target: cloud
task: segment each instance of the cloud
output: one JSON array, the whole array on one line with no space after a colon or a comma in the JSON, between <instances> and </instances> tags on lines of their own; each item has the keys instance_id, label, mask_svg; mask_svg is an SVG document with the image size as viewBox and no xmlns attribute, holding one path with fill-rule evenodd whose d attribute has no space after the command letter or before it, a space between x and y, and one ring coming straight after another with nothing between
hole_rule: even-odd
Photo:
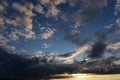
<instances>
[{"instance_id":1,"label":"cloud","mask_svg":"<svg viewBox=\"0 0 120 80\"><path fill-rule=\"evenodd\" d=\"M31 30L33 25L32 24L32 18L30 16L26 16L22 17L18 16L14 18L16 19L15 20L7 19L6 20L7 23L14 26L18 26L22 28L29 29Z\"/></svg>"},{"instance_id":2,"label":"cloud","mask_svg":"<svg viewBox=\"0 0 120 80\"><path fill-rule=\"evenodd\" d=\"M120 0L116 0L115 9L114 14L117 15L119 13L120 9Z\"/></svg>"},{"instance_id":3,"label":"cloud","mask_svg":"<svg viewBox=\"0 0 120 80\"><path fill-rule=\"evenodd\" d=\"M5 51L1 48L0 49L0 56L1 62L4 64L0 64L0 68L1 66L2 70L0 70L0 75L3 75L1 76L0 77L1 78L11 78L12 76L16 77L20 77L20 76L21 75L24 75L24 72L27 71L23 69L31 64L30 61L28 61L24 58L15 54L10 54ZM9 66L9 68L7 64L11 64ZM17 74L15 73L18 72ZM10 74L11 73L13 74ZM21 77L22 77L24 76L22 76Z\"/></svg>"},{"instance_id":4,"label":"cloud","mask_svg":"<svg viewBox=\"0 0 120 80\"><path fill-rule=\"evenodd\" d=\"M98 8L102 8L106 6L107 6L108 2L107 4L107 0L81 0L82 4L82 6L83 4L85 8L93 8L97 7ZM96 5L93 5L94 4Z\"/></svg>"},{"instance_id":5,"label":"cloud","mask_svg":"<svg viewBox=\"0 0 120 80\"><path fill-rule=\"evenodd\" d=\"M93 35L94 35L94 41L97 42L106 42L107 40L107 36L106 32L101 31L97 30L99 31L95 31Z\"/></svg>"},{"instance_id":6,"label":"cloud","mask_svg":"<svg viewBox=\"0 0 120 80\"><path fill-rule=\"evenodd\" d=\"M106 53L107 52L111 53L115 56L118 55L116 54L120 52L120 40L118 39L119 40L110 41L107 47Z\"/></svg>"},{"instance_id":7,"label":"cloud","mask_svg":"<svg viewBox=\"0 0 120 80\"><path fill-rule=\"evenodd\" d=\"M16 48L13 46L9 46L7 43L8 41L4 36L0 35L0 48L6 49L5 50L9 53L16 53Z\"/></svg>"},{"instance_id":8,"label":"cloud","mask_svg":"<svg viewBox=\"0 0 120 80\"><path fill-rule=\"evenodd\" d=\"M40 1L36 4L33 4L33 3L29 1L25 3L23 3L23 4L12 1L11 0L11 7L12 5L11 10L19 11L18 12L18 14L13 15L15 16L9 17L9 18L3 15L2 16L0 19L0 25L4 25L4 23L6 23L15 27L11 27L13 31L14 32L10 32L9 38L12 40L18 40L20 35L21 36L25 37L25 39L35 39L36 36L36 32L33 31L33 16L34 18L37 14L36 15L35 11L39 13L39 14L43 14L44 16L51 17L58 17L58 14L61 14L62 8L60 12L59 8L56 6L63 4L67 3L67 2L72 6L80 2L80 1L75 1L78 2L74 4L74 1L70 0L71 1L63 0L38 0ZM44 32L40 35L41 39L47 39L49 38L54 34L55 30L50 30L49 28L49 30ZM10 5L7 4L7 1L2 1L1 5L1 9L2 11L4 10L5 12L5 8L10 7ZM74 16L71 18L67 18L70 19L74 19L71 21L74 21L79 24L80 23L75 21L79 21L81 20L77 19L78 17L80 18L82 17L77 16L77 13L78 13L79 16L79 10L75 15L73 14ZM95 3L99 5L97 5L95 5L99 7L104 6L105 2L101 1L100 0L99 4L97 2ZM81 4L84 6L82 7L87 6L83 4L87 3L87 1L85 2L86 1L81 1ZM82 12L83 14L84 15L84 11L85 11L89 11L85 9L85 10L83 8L83 11L80 11L80 16ZM88 4L86 5L91 5L88 7L87 8L91 7L90 6L93 6L92 3ZM45 7L47 10L48 11L44 11ZM84 17L82 18L84 19L85 19ZM103 5L101 4L104 3ZM75 17L76 15L77 17ZM6 25L5 27L7 27Z\"/></svg>"},{"instance_id":9,"label":"cloud","mask_svg":"<svg viewBox=\"0 0 120 80\"><path fill-rule=\"evenodd\" d=\"M39 2L47 8L47 12L45 14L46 17L56 17L59 13L60 12L58 8L57 9L57 5L58 5L63 2L62 0L58 1L59 0L40 0Z\"/></svg>"},{"instance_id":10,"label":"cloud","mask_svg":"<svg viewBox=\"0 0 120 80\"><path fill-rule=\"evenodd\" d=\"M36 36L34 31L28 29L24 30L19 30L15 29L17 30L11 32L11 34L9 34L9 39L12 40L19 40L19 37L22 36L25 38L23 39L35 39L36 37Z\"/></svg>"},{"instance_id":11,"label":"cloud","mask_svg":"<svg viewBox=\"0 0 120 80\"><path fill-rule=\"evenodd\" d=\"M42 43L42 48L49 48L51 46L48 44L44 43L43 45Z\"/></svg>"},{"instance_id":12,"label":"cloud","mask_svg":"<svg viewBox=\"0 0 120 80\"><path fill-rule=\"evenodd\" d=\"M80 30L74 29L64 23L60 23L60 25L59 25L62 30L63 30L64 36L63 36L65 40L70 42L78 46L81 46L87 43L88 42L88 38L84 37L86 38L82 38L84 33L84 31Z\"/></svg>"},{"instance_id":13,"label":"cloud","mask_svg":"<svg viewBox=\"0 0 120 80\"><path fill-rule=\"evenodd\" d=\"M73 72L77 69L76 68L70 65L66 64L58 64L58 65L50 63L51 64L40 64L44 61L42 60L41 62L37 62L37 59L41 59L42 58L37 58L35 57L31 58L31 59L24 56L22 56L15 54L10 54L6 52L1 48L0 49L0 57L2 64L0 64L0 75L3 75L1 76L0 77L1 78L8 78L6 79L16 78L20 79L20 78L24 79L28 79L29 77L29 79L33 78L31 79L36 78L34 79L38 78L41 79L39 78L44 78L49 75L49 76L54 74L58 74L66 72ZM9 68L7 64L11 64L9 66ZM44 60L46 59L43 56ZM11 73L13 74L10 74Z\"/></svg>"},{"instance_id":14,"label":"cloud","mask_svg":"<svg viewBox=\"0 0 120 80\"><path fill-rule=\"evenodd\" d=\"M7 48L7 44L6 44L9 40L1 34L0 37L0 47L5 48Z\"/></svg>"},{"instance_id":15,"label":"cloud","mask_svg":"<svg viewBox=\"0 0 120 80\"><path fill-rule=\"evenodd\" d=\"M75 7L76 5L80 3L80 0L75 0L77 1L73 0L66 0L71 7Z\"/></svg>"},{"instance_id":16,"label":"cloud","mask_svg":"<svg viewBox=\"0 0 120 80\"><path fill-rule=\"evenodd\" d=\"M18 3L15 3L15 1L12 5L12 7L20 12L20 14L23 14L23 16L14 16L14 19L5 18L6 23L12 25L16 27L14 27L15 31L11 32L10 37L11 38L15 38L11 40L14 40L19 39L19 36L24 36L26 40L27 39L35 39L36 36L34 31L31 29L33 29L32 18L32 17L36 15L31 11L34 9L34 5L31 3L26 3L23 5L22 5Z\"/></svg>"},{"instance_id":17,"label":"cloud","mask_svg":"<svg viewBox=\"0 0 120 80\"><path fill-rule=\"evenodd\" d=\"M10 39L13 40L18 40L19 39L19 35L18 37L17 34L14 32L12 32L9 36Z\"/></svg>"},{"instance_id":18,"label":"cloud","mask_svg":"<svg viewBox=\"0 0 120 80\"><path fill-rule=\"evenodd\" d=\"M21 36L24 36L26 40L27 39L35 39L36 38L35 34L32 30L26 29L25 31L19 30L16 31L16 35L17 34Z\"/></svg>"},{"instance_id":19,"label":"cloud","mask_svg":"<svg viewBox=\"0 0 120 80\"><path fill-rule=\"evenodd\" d=\"M67 2L65 1L67 0L53 0L55 5L59 5Z\"/></svg>"},{"instance_id":20,"label":"cloud","mask_svg":"<svg viewBox=\"0 0 120 80\"><path fill-rule=\"evenodd\" d=\"M114 49L118 49L120 45L120 41L118 40L119 41L111 42L110 42L108 47L106 48L110 49L108 48Z\"/></svg>"},{"instance_id":21,"label":"cloud","mask_svg":"<svg viewBox=\"0 0 120 80\"><path fill-rule=\"evenodd\" d=\"M4 23L4 18L2 14L5 13L6 13L6 8L8 7L8 3L7 5L6 1L1 1L0 6L0 26L2 26L6 23Z\"/></svg>"},{"instance_id":22,"label":"cloud","mask_svg":"<svg viewBox=\"0 0 120 80\"><path fill-rule=\"evenodd\" d=\"M47 39L52 37L56 30L55 29L47 28L46 28L42 31L44 32L40 34L40 39Z\"/></svg>"},{"instance_id":23,"label":"cloud","mask_svg":"<svg viewBox=\"0 0 120 80\"><path fill-rule=\"evenodd\" d=\"M97 58L95 59L103 57L104 54L107 49L106 49L108 45L108 41L106 32L102 31L98 31L100 30L96 31L95 31L93 35L94 37L94 38L91 43L92 44L90 48L89 46L89 49L87 51L87 57L91 58L92 59Z\"/></svg>"},{"instance_id":24,"label":"cloud","mask_svg":"<svg viewBox=\"0 0 120 80\"><path fill-rule=\"evenodd\" d=\"M6 11L7 6L8 8L8 2L7 4L6 0L2 1L1 0L0 7L0 14L7 12Z\"/></svg>"},{"instance_id":25,"label":"cloud","mask_svg":"<svg viewBox=\"0 0 120 80\"><path fill-rule=\"evenodd\" d=\"M46 12L46 17L52 17L50 16L55 17L56 17L60 11L55 7L57 6L53 6L53 5L49 7L47 13Z\"/></svg>"},{"instance_id":26,"label":"cloud","mask_svg":"<svg viewBox=\"0 0 120 80\"><path fill-rule=\"evenodd\" d=\"M0 11L3 12L4 10L4 6L2 5L0 5Z\"/></svg>"},{"instance_id":27,"label":"cloud","mask_svg":"<svg viewBox=\"0 0 120 80\"><path fill-rule=\"evenodd\" d=\"M24 15L32 17L32 16L36 16L35 15L32 11L32 10L34 7L35 6L31 3L26 3L23 5L22 5L18 3L13 3L12 6L14 8L19 11L19 12L24 14Z\"/></svg>"},{"instance_id":28,"label":"cloud","mask_svg":"<svg viewBox=\"0 0 120 80\"><path fill-rule=\"evenodd\" d=\"M72 64L73 63L73 60L71 59L72 57L70 58L70 57L68 58L67 56L61 55L58 54L58 55L56 53L53 53L53 52L44 53L44 52L40 50L34 53L34 54L32 54L29 56L30 59L36 57L38 62L40 62L41 64ZM69 54L71 56L71 54L72 52ZM73 57L74 57L74 56Z\"/></svg>"},{"instance_id":29,"label":"cloud","mask_svg":"<svg viewBox=\"0 0 120 80\"><path fill-rule=\"evenodd\" d=\"M0 18L0 26L4 25L4 19L2 18Z\"/></svg>"},{"instance_id":30,"label":"cloud","mask_svg":"<svg viewBox=\"0 0 120 80\"><path fill-rule=\"evenodd\" d=\"M116 20L112 25L111 23L108 27L107 25L108 31L108 33L113 33L111 34L115 33L113 34L119 34L120 32L120 18L116 19Z\"/></svg>"},{"instance_id":31,"label":"cloud","mask_svg":"<svg viewBox=\"0 0 120 80\"><path fill-rule=\"evenodd\" d=\"M35 33L32 29L33 27L32 23L32 19L28 16L20 17L16 16L18 17L15 17L15 20L7 19L6 20L7 23L11 25L15 26L13 30L9 36L11 40L18 40L19 38L19 36L24 36L26 40L27 39L35 39L36 36Z\"/></svg>"},{"instance_id":32,"label":"cloud","mask_svg":"<svg viewBox=\"0 0 120 80\"><path fill-rule=\"evenodd\" d=\"M73 21L71 22L75 23L74 27L77 28L82 25L87 24L96 18L98 15L99 10L100 10L106 6L107 6L107 0L94 0L94 3L93 0L85 0L75 1L78 2L74 4L71 0L67 2L71 4L75 6L70 6L73 7L78 5L76 4L80 4L79 9L73 12L70 12L73 14L65 13L65 12L61 15L65 17L63 18L68 21ZM65 26L67 25L63 24L62 27L64 30L63 30L65 34L64 35L64 39L73 43L79 46L83 45L89 42L90 42L90 38L82 38L82 36L84 33L84 31L79 31L82 33L75 32L77 33L73 33L71 30L71 27L69 26ZM100 40L101 39L102 41L104 37L105 40L106 36L104 32L102 32L99 34L96 32L97 35L95 36L98 36L99 35L99 40L98 37L96 37L97 40L96 41Z\"/></svg>"},{"instance_id":33,"label":"cloud","mask_svg":"<svg viewBox=\"0 0 120 80\"><path fill-rule=\"evenodd\" d=\"M49 75L50 76L56 74L61 74L67 72L67 73L84 72L91 72L96 73L96 69L99 69L97 70L102 69L103 69L102 72L112 72L110 71L114 70L119 69L119 58L115 58L113 57L99 61L86 62L82 63L82 62L71 64L65 64L65 63L72 62L71 60L65 61L64 63L60 64L52 63L48 63L42 64L42 62L46 62L46 59L49 59L47 58L53 55L51 54L46 56L42 58L43 57L38 58L38 57L27 58L27 56L25 55L21 56L16 54L10 54L5 51L1 48L0 49L0 58L1 60L0 69L1 67L0 72L0 78L5 78L9 79L14 78L19 79L23 78L21 79L35 79L33 78L38 79L36 78L41 79L47 79L45 78ZM79 52L84 51L83 47L80 49L78 49ZM99 71L97 71L97 73L101 72L101 70ZM85 45L84 48L89 46ZM111 65L110 61L111 63L112 61L112 66ZM10 64L9 66L6 64ZM39 59L40 61L40 62L38 61ZM86 69L86 70L83 69L87 68ZM76 53L77 49L75 52ZM112 67L115 66L117 67ZM119 72L118 70L116 71ZM56 59L55 61L57 61ZM40 53L41 55L41 52ZM101 65L103 66L100 66ZM13 74L10 74L11 73Z\"/></svg>"},{"instance_id":34,"label":"cloud","mask_svg":"<svg viewBox=\"0 0 120 80\"><path fill-rule=\"evenodd\" d=\"M79 46L83 44L85 44L86 40L82 40L80 39L83 33L82 31L74 30L68 31L68 33L65 29L65 37L64 35L65 40L69 41Z\"/></svg>"},{"instance_id":35,"label":"cloud","mask_svg":"<svg viewBox=\"0 0 120 80\"><path fill-rule=\"evenodd\" d=\"M72 52L62 55L58 56L58 58L63 59L67 59L65 60L73 58L79 54L86 52L90 47L90 44L86 44L77 49L72 51Z\"/></svg>"},{"instance_id":36,"label":"cloud","mask_svg":"<svg viewBox=\"0 0 120 80\"><path fill-rule=\"evenodd\" d=\"M16 48L12 46L8 46L7 48L7 52L10 53L15 54L16 52Z\"/></svg>"},{"instance_id":37,"label":"cloud","mask_svg":"<svg viewBox=\"0 0 120 80\"><path fill-rule=\"evenodd\" d=\"M56 5L56 6L61 4L66 3L66 0L39 0L40 3L47 6L48 5Z\"/></svg>"},{"instance_id":38,"label":"cloud","mask_svg":"<svg viewBox=\"0 0 120 80\"><path fill-rule=\"evenodd\" d=\"M14 16L10 17L9 18L3 15L2 16L0 19L0 25L2 25L6 22L8 24L12 25L11 30L13 31L10 31L9 36L10 40L18 40L20 36L24 37L26 39L35 39L36 37L36 33L33 28L34 28L33 21L34 17L38 14L35 13L35 11L39 13L39 14L43 14L44 16L51 17L58 17L65 16L65 19L66 17L68 21L70 21L74 22L76 26L80 26L80 25L88 23L93 20L93 19L97 17L97 15L98 11L106 6L107 6L107 0L94 0L94 3L93 0L80 0L76 1L70 0L39 0L39 2L35 4L29 1L25 3L21 4L16 2L11 2L11 6L12 6L11 10L14 10L21 14L15 14ZM83 39L81 36L82 36L83 32L76 29L70 28L69 26L65 26L67 27L64 27L64 31L65 35L64 36L65 40L69 41L76 44L77 45L81 46L87 43L88 43L88 39L86 38ZM40 33L39 38L43 40L43 39L47 39L51 38L54 34L56 30L51 28L45 28L41 29L41 35ZM62 4L66 4L64 3L68 3L72 8L78 5L79 9L73 12L71 13L73 14L65 13L68 11L62 11L62 9L58 8L58 5ZM118 27L119 25L120 20L118 19L116 22L110 25L111 27L111 29L109 26L109 33L110 31L110 30L115 31L115 32L119 30L117 29L112 28L114 27ZM95 32L97 41L100 40L102 41L105 36L105 35L102 34L105 32ZM5 4L1 3L0 5L2 6L0 10L3 11L3 10L5 11L8 5L4 3ZM46 45L44 45L44 47L49 47ZM65 15L62 15L63 13ZM5 26L6 28L8 27L6 26ZM61 15L59 15L60 13ZM74 30L71 30L72 29Z\"/></svg>"},{"instance_id":39,"label":"cloud","mask_svg":"<svg viewBox=\"0 0 120 80\"><path fill-rule=\"evenodd\" d=\"M106 44L102 42L98 42L94 44L93 43L91 51L88 55L88 57L93 58L98 58L102 57L102 54L103 56L105 49L106 51Z\"/></svg>"},{"instance_id":40,"label":"cloud","mask_svg":"<svg viewBox=\"0 0 120 80\"><path fill-rule=\"evenodd\" d=\"M0 47L4 48L8 48L7 47L6 41L2 40L0 40Z\"/></svg>"},{"instance_id":41,"label":"cloud","mask_svg":"<svg viewBox=\"0 0 120 80\"><path fill-rule=\"evenodd\" d=\"M43 7L39 4L38 3L35 7L35 11L37 11L39 13L44 14Z\"/></svg>"},{"instance_id":42,"label":"cloud","mask_svg":"<svg viewBox=\"0 0 120 80\"><path fill-rule=\"evenodd\" d=\"M80 8L78 11L77 9L75 13L75 10L73 13L71 12L73 14L66 13L68 14L64 13L63 14L66 18L68 21L73 21L75 23L75 27L78 26L86 24L90 22L96 18L98 14L96 13L98 13L98 9L100 9L106 6L107 6L107 0L93 0L95 1L91 0L80 0L82 1L78 1L77 4L82 4L79 6Z\"/></svg>"}]
</instances>

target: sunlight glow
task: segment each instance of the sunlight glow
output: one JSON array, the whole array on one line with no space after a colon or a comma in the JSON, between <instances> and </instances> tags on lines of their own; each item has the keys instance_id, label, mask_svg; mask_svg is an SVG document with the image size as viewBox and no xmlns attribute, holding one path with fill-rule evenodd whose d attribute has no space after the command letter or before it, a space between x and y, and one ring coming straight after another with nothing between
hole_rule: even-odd
<instances>
[{"instance_id":1,"label":"sunlight glow","mask_svg":"<svg viewBox=\"0 0 120 80\"><path fill-rule=\"evenodd\" d=\"M84 78L88 75L86 74L72 74L73 77L78 78Z\"/></svg>"}]
</instances>

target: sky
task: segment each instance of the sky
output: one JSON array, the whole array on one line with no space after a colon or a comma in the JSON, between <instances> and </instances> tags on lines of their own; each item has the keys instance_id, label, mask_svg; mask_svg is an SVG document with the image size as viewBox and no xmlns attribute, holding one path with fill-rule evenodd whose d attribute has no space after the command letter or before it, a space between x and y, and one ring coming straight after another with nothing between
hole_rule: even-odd
<instances>
[{"instance_id":1,"label":"sky","mask_svg":"<svg viewBox=\"0 0 120 80\"><path fill-rule=\"evenodd\" d=\"M52 53L70 58L78 59L78 60L85 57L96 58L104 56L117 55L119 54L120 42L120 0L1 0L0 3L0 47L4 48L6 50L10 53L21 54L33 54L40 53L47 54ZM67 56L65 56L65 54L70 54Z\"/></svg>"}]
</instances>

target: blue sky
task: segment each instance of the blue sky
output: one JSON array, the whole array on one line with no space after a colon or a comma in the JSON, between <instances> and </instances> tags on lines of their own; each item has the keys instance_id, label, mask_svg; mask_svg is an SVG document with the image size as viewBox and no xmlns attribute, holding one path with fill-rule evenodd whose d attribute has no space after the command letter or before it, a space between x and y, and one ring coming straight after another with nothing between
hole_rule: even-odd
<instances>
[{"instance_id":1,"label":"blue sky","mask_svg":"<svg viewBox=\"0 0 120 80\"><path fill-rule=\"evenodd\" d=\"M110 45L106 45L108 50L104 50L107 54L110 48L112 50L118 51L119 48L118 43L119 45L120 23L120 0L33 0L2 0L0 2L0 46L4 48L10 52L11 51L18 54L33 54L39 51L42 51L43 53L47 53L51 52L60 55L60 54L71 53L73 49L74 50L78 49L87 44L93 44L98 42L102 42ZM82 55L76 57L76 59L82 58L84 56ZM105 41L101 35L101 34L105 36ZM85 50L85 52L88 51L89 53L89 50ZM115 48L117 45L117 49Z\"/></svg>"}]
</instances>

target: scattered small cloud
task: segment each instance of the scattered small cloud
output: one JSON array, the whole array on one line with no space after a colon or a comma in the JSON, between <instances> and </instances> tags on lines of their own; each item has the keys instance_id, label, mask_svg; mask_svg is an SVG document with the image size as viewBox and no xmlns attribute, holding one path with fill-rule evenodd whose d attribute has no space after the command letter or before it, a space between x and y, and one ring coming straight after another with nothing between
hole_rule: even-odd
<instances>
[{"instance_id":1,"label":"scattered small cloud","mask_svg":"<svg viewBox=\"0 0 120 80\"><path fill-rule=\"evenodd\" d=\"M31 3L25 3L24 5L17 3L13 3L12 6L14 8L19 11L19 12L24 14L24 15L32 17L32 16L36 16L35 15L32 11L32 10L34 7L35 6ZM28 8L28 6L29 6L29 7Z\"/></svg>"},{"instance_id":2,"label":"scattered small cloud","mask_svg":"<svg viewBox=\"0 0 120 80\"><path fill-rule=\"evenodd\" d=\"M115 8L114 15L117 15L119 13L120 9L120 0L116 0Z\"/></svg>"},{"instance_id":3,"label":"scattered small cloud","mask_svg":"<svg viewBox=\"0 0 120 80\"><path fill-rule=\"evenodd\" d=\"M45 14L44 13L43 7L39 4L35 6L35 11L36 11L41 14Z\"/></svg>"},{"instance_id":4,"label":"scattered small cloud","mask_svg":"<svg viewBox=\"0 0 120 80\"><path fill-rule=\"evenodd\" d=\"M7 6L8 8L8 3L4 0L5 1L1 1L0 6L0 14L7 12L6 11Z\"/></svg>"},{"instance_id":5,"label":"scattered small cloud","mask_svg":"<svg viewBox=\"0 0 120 80\"><path fill-rule=\"evenodd\" d=\"M15 54L16 52L16 48L12 46L8 46L7 48L7 52L10 53Z\"/></svg>"},{"instance_id":6,"label":"scattered small cloud","mask_svg":"<svg viewBox=\"0 0 120 80\"><path fill-rule=\"evenodd\" d=\"M108 26L107 25L108 31L108 33L113 33L111 34L115 33L113 34L119 34L120 32L120 18L116 19L116 21Z\"/></svg>"},{"instance_id":7,"label":"scattered small cloud","mask_svg":"<svg viewBox=\"0 0 120 80\"><path fill-rule=\"evenodd\" d=\"M44 43L43 45L42 43L42 48L48 48L52 45L48 44Z\"/></svg>"},{"instance_id":8,"label":"scattered small cloud","mask_svg":"<svg viewBox=\"0 0 120 80\"><path fill-rule=\"evenodd\" d=\"M55 7L57 6L52 6L54 5L50 6L48 9L48 12L46 13L46 17L52 17L50 16L55 17L56 17L60 11Z\"/></svg>"},{"instance_id":9,"label":"scattered small cloud","mask_svg":"<svg viewBox=\"0 0 120 80\"><path fill-rule=\"evenodd\" d=\"M43 28L43 33L40 34L40 39L46 39L51 38L54 34L56 30L57 29L46 28L44 30Z\"/></svg>"},{"instance_id":10,"label":"scattered small cloud","mask_svg":"<svg viewBox=\"0 0 120 80\"><path fill-rule=\"evenodd\" d=\"M0 18L0 26L4 25L4 19L2 18Z\"/></svg>"},{"instance_id":11,"label":"scattered small cloud","mask_svg":"<svg viewBox=\"0 0 120 80\"><path fill-rule=\"evenodd\" d=\"M12 32L9 36L10 40L18 40L18 38L19 38L15 32Z\"/></svg>"},{"instance_id":12,"label":"scattered small cloud","mask_svg":"<svg viewBox=\"0 0 120 80\"><path fill-rule=\"evenodd\" d=\"M14 46L10 46L6 43L8 42L6 38L4 36L0 35L0 49L2 47L4 49L9 53L16 53L16 48Z\"/></svg>"}]
</instances>

